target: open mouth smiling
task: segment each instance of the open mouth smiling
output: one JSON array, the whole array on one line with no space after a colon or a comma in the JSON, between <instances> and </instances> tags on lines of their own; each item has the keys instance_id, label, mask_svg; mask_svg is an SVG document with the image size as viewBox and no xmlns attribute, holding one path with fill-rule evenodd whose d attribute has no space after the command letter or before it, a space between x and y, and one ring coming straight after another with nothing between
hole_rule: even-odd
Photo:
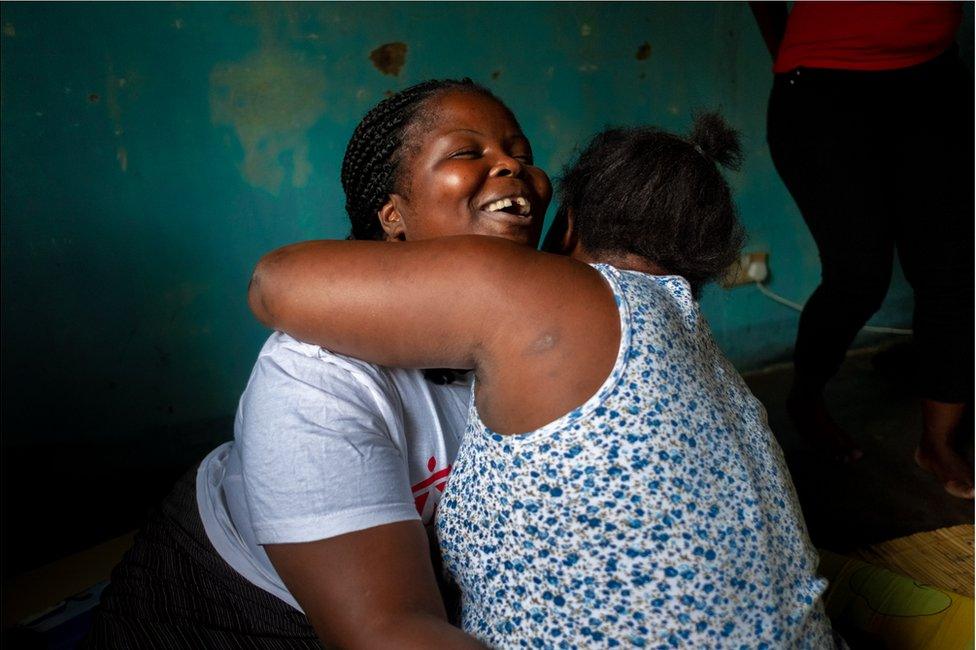
<instances>
[{"instance_id":1,"label":"open mouth smiling","mask_svg":"<svg viewBox=\"0 0 976 650\"><path fill-rule=\"evenodd\" d=\"M512 196L494 200L486 204L479 209L488 213L512 215L523 217L530 217L532 208L531 203L524 196Z\"/></svg>"}]
</instances>

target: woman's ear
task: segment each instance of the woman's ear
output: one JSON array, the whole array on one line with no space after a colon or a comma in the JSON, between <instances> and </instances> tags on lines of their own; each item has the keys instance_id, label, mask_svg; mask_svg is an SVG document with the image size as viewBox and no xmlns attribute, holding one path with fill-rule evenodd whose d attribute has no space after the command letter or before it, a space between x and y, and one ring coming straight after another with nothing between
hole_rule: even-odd
<instances>
[{"instance_id":1,"label":"woman's ear","mask_svg":"<svg viewBox=\"0 0 976 650\"><path fill-rule=\"evenodd\" d=\"M567 255L573 251L577 240L573 223L573 214L570 208L560 208L557 213L547 233L541 249L546 252Z\"/></svg>"},{"instance_id":2,"label":"woman's ear","mask_svg":"<svg viewBox=\"0 0 976 650\"><path fill-rule=\"evenodd\" d=\"M390 195L387 201L380 209L377 214L379 221L388 241L394 240L399 241L405 240L405 231L402 216L398 207L398 199L397 195Z\"/></svg>"},{"instance_id":3,"label":"woman's ear","mask_svg":"<svg viewBox=\"0 0 976 650\"><path fill-rule=\"evenodd\" d=\"M572 208L566 208L566 225L562 240L562 250L563 254L570 254L575 251L579 242L577 232L575 228L575 216Z\"/></svg>"}]
</instances>

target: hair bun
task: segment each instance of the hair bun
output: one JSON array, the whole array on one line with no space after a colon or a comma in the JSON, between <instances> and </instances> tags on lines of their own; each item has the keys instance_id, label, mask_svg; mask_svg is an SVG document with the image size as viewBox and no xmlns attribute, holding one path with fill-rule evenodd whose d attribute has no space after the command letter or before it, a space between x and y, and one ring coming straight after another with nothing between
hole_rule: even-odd
<instances>
[{"instance_id":1,"label":"hair bun","mask_svg":"<svg viewBox=\"0 0 976 650\"><path fill-rule=\"evenodd\" d=\"M695 115L691 134L689 140L704 155L725 167L734 170L739 170L742 160L742 152L739 132L734 129L716 112L706 112Z\"/></svg>"}]
</instances>

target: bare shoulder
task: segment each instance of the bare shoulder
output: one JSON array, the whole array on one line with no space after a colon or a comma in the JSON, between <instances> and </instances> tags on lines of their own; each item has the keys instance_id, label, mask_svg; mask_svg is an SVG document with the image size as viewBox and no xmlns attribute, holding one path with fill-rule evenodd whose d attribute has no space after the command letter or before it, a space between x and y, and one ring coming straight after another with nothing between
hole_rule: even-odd
<instances>
[{"instance_id":1,"label":"bare shoulder","mask_svg":"<svg viewBox=\"0 0 976 650\"><path fill-rule=\"evenodd\" d=\"M504 269L486 271L494 275L494 280L483 284L498 292L490 298L503 311L493 330L485 340L486 350L479 368L477 402L480 414L486 425L499 433L517 433L534 430L579 406L596 392L613 370L620 346L620 318L613 291L598 270L587 264L566 257L533 251L512 250L499 245L498 252L513 257L487 256L504 263Z\"/></svg>"},{"instance_id":2,"label":"bare shoulder","mask_svg":"<svg viewBox=\"0 0 976 650\"><path fill-rule=\"evenodd\" d=\"M499 354L520 356L524 351L543 351L573 345L576 352L583 352L590 344L599 345L602 332L616 333L618 320L616 304L610 287L596 268L566 256L537 251L505 240L487 237L466 237L462 245L454 248L451 253L463 259L464 285L476 296L473 301L481 305L481 317L494 326L482 340L493 346Z\"/></svg>"}]
</instances>

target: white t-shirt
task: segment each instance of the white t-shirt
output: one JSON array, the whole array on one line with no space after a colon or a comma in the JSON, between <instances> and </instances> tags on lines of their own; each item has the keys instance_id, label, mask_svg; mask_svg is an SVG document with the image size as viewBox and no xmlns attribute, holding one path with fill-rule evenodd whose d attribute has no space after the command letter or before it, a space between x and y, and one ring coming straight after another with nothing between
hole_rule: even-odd
<instances>
[{"instance_id":1,"label":"white t-shirt","mask_svg":"<svg viewBox=\"0 0 976 650\"><path fill-rule=\"evenodd\" d=\"M315 541L383 524L418 519L430 526L463 433L471 391L470 382L439 386L425 380L421 371L385 368L340 355L275 332L263 346L240 402L235 422L235 440L219 446L204 459L197 474L197 501L204 527L219 556L249 581L301 610L272 566L261 544Z\"/></svg>"}]
</instances>

